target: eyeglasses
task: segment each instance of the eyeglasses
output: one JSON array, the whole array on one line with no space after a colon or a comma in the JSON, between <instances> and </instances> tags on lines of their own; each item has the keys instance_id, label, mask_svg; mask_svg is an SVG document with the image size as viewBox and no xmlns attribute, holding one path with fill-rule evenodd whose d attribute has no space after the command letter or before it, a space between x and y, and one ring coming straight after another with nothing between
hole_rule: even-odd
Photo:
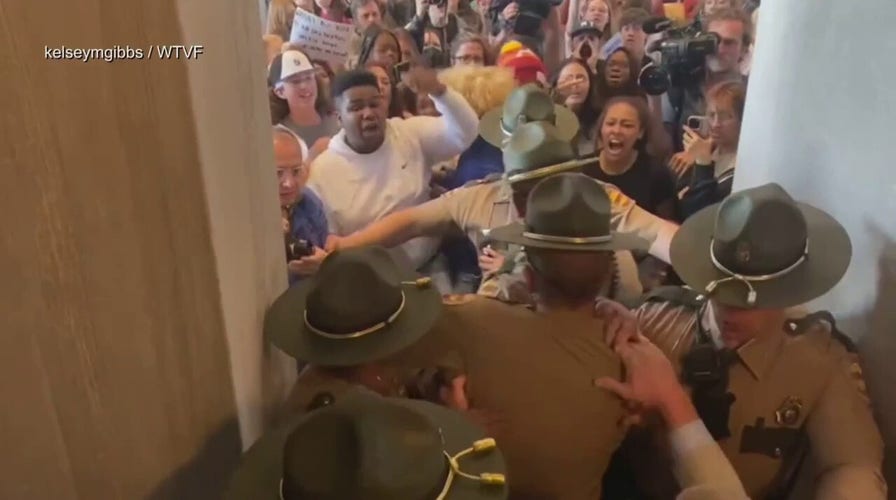
<instances>
[{"instance_id":1,"label":"eyeglasses","mask_svg":"<svg viewBox=\"0 0 896 500\"><path fill-rule=\"evenodd\" d=\"M461 62L465 64L483 64L484 60L482 56L476 55L460 55L453 58L456 62L457 61Z\"/></svg>"}]
</instances>

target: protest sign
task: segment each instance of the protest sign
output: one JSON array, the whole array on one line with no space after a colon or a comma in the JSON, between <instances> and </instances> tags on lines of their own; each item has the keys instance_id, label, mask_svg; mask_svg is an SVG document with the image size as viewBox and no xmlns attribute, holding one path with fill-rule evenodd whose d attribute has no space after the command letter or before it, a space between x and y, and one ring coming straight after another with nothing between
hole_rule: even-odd
<instances>
[{"instance_id":1,"label":"protest sign","mask_svg":"<svg viewBox=\"0 0 896 500\"><path fill-rule=\"evenodd\" d=\"M319 59L324 60L334 65L345 65L348 55L349 41L352 35L352 25L334 22L326 20L302 9L297 9L293 22L289 43L299 45L311 59Z\"/></svg>"}]
</instances>

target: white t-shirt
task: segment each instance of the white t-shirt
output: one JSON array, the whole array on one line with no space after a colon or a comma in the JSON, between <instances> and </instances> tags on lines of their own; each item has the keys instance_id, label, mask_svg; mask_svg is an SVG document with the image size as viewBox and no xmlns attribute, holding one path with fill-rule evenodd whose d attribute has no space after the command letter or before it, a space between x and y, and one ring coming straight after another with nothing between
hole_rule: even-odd
<instances>
[{"instance_id":1,"label":"white t-shirt","mask_svg":"<svg viewBox=\"0 0 896 500\"><path fill-rule=\"evenodd\" d=\"M378 150L368 154L359 154L346 145L344 129L336 134L330 142L328 149L313 162L308 186L316 192L324 205L331 233L342 236L348 235L393 212L418 205L429 200L429 185L432 174L431 166L460 154L468 148L478 134L478 117L462 96L448 89L441 97L431 97L442 117L414 117L406 119L394 118L387 120L384 142ZM419 268L435 254L439 244L439 238L421 237L410 240L400 247L415 269Z\"/></svg>"}]
</instances>

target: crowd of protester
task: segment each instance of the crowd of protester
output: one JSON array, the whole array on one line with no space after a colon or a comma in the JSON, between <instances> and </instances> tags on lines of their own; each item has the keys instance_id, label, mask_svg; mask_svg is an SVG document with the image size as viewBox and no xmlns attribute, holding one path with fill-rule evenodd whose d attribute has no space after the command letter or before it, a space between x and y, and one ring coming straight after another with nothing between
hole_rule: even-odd
<instances>
[{"instance_id":1,"label":"crowd of protester","mask_svg":"<svg viewBox=\"0 0 896 500\"><path fill-rule=\"evenodd\" d=\"M274 150L290 287L268 314L265 337L298 361L300 377L278 421L285 427L254 446L234 480L233 498L262 498L265 487L284 499L472 498L559 499L784 498L810 454L819 498L884 499L880 437L863 394L854 348L828 315L806 315L800 306L836 284L850 258L838 225L773 185L731 194L759 4L735 0L350 0L270 0L265 38ZM345 59L319 60L291 34L299 10L353 28ZM670 68L660 45L674 36L652 28L665 17L673 17L680 39L714 33L715 50L683 70ZM808 257L809 239L818 236L829 255ZM673 72L657 90L657 70ZM403 429L420 437L414 444L400 438ZM854 438L836 435L849 425Z\"/></svg>"}]
</instances>

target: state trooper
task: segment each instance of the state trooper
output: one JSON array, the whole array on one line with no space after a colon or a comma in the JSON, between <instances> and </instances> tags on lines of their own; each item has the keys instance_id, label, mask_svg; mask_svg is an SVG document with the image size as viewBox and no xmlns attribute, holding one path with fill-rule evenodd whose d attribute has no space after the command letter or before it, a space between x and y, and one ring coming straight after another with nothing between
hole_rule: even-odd
<instances>
[{"instance_id":1,"label":"state trooper","mask_svg":"<svg viewBox=\"0 0 896 500\"><path fill-rule=\"evenodd\" d=\"M802 465L813 467L816 490L815 498L829 499L884 500L887 488L881 473L883 443L863 387L861 372L853 343L837 329L832 314L822 311L797 318L795 308L824 294L839 282L851 261L851 242L845 229L828 214L807 204L796 202L776 183L737 192L722 202L701 210L684 223L670 244L671 264L688 288L662 288L651 292L636 311L638 331L662 348L678 366L702 419L737 471L751 499L786 498ZM665 467L647 467L646 460L636 465L650 479L642 478L639 484L675 486L655 476ZM648 497L669 498L669 490L645 492ZM635 460L638 452L631 445L623 455ZM625 338L617 334L615 343Z\"/></svg>"},{"instance_id":2,"label":"state trooper","mask_svg":"<svg viewBox=\"0 0 896 500\"><path fill-rule=\"evenodd\" d=\"M480 123L480 135L489 142L503 148L504 175L490 177L449 192L429 202L391 214L348 236L331 239L328 250L376 244L391 247L421 235L445 232L454 224L466 233L475 246L480 249L490 242L488 234L492 228L520 220L524 215L526 198L534 185L541 179L562 172L578 171L594 159L578 159L570 142L578 131L578 120L569 110L552 102L549 95L533 84L517 88L508 98L503 107L486 113ZM614 186L602 183L612 202L612 224L615 231L635 234L649 242L651 254L665 262L669 262L668 247L678 226L646 212ZM639 296L642 291L634 260L629 252L617 252L620 298ZM512 301L527 301L528 293L518 272L509 274L507 283L498 283L488 295ZM507 260L519 263L522 254L512 253Z\"/></svg>"}]
</instances>

